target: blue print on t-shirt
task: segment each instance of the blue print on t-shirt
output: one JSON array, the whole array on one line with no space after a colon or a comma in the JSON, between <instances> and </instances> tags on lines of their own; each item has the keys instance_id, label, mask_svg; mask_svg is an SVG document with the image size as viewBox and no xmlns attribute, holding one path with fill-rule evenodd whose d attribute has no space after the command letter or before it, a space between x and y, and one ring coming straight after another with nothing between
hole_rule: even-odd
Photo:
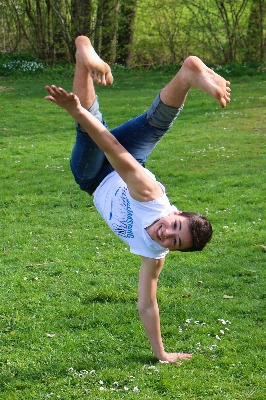
<instances>
[{"instance_id":1,"label":"blue print on t-shirt","mask_svg":"<svg viewBox=\"0 0 266 400\"><path fill-rule=\"evenodd\" d=\"M134 238L133 230L133 216L132 218L133 213L130 206L130 203L127 197L127 189L123 187L119 200L112 204L112 209L110 214L110 218L112 221L112 226L113 230L118 236L123 237L130 238Z\"/></svg>"}]
</instances>

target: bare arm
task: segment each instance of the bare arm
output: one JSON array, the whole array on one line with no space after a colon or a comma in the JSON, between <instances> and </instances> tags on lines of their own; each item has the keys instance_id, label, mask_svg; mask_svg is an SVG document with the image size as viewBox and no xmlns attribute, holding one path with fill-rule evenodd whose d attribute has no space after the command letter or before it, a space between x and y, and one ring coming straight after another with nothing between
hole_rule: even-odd
<instances>
[{"instance_id":1,"label":"bare arm","mask_svg":"<svg viewBox=\"0 0 266 400\"><path fill-rule=\"evenodd\" d=\"M139 314L155 356L159 360L168 362L178 364L178 359L183 359L187 360L191 358L191 354L179 353L169 353L165 352L161 336L160 321L159 309L156 296L158 279L164 263L165 259L153 259L142 257L142 264L140 272L138 292L138 308Z\"/></svg>"},{"instance_id":2,"label":"bare arm","mask_svg":"<svg viewBox=\"0 0 266 400\"><path fill-rule=\"evenodd\" d=\"M65 109L89 134L92 139L104 152L110 163L127 184L132 197L139 201L150 201L162 196L162 190L158 183L148 176L144 169L134 158L99 121L85 109L81 105L77 96L72 93L67 93L64 89L54 86L45 86L49 94L45 99L49 100Z\"/></svg>"}]
</instances>

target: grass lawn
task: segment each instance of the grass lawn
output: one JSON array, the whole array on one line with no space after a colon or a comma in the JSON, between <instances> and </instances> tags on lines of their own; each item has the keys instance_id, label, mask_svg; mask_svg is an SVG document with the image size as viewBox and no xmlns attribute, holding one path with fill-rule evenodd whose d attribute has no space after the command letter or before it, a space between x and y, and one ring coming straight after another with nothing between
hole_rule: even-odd
<instances>
[{"instance_id":1,"label":"grass lawn","mask_svg":"<svg viewBox=\"0 0 266 400\"><path fill-rule=\"evenodd\" d=\"M156 148L147 164L165 186L171 201L184 211L198 211L209 216L214 228L214 237L203 253L169 254L160 278L158 295L164 344L167 351L193 352L193 359L180 367L158 363L153 356L136 309L138 276L140 261L101 221L89 196L81 192L74 182L69 167L69 158L75 135L73 123L65 111L44 100L44 85L54 83L71 90L71 78L39 76L0 79L0 117L1 181L0 204L1 240L0 321L0 399L7 400L49 399L111 399L262 400L266 399L266 310L266 254L261 245L266 245L265 225L266 171L266 81L265 76L231 78L232 102L223 110L205 94L196 90L191 91L183 112L164 140ZM158 91L171 77L159 72L137 72L117 70L114 87L98 89L102 110L110 128L146 110Z\"/></svg>"}]
</instances>

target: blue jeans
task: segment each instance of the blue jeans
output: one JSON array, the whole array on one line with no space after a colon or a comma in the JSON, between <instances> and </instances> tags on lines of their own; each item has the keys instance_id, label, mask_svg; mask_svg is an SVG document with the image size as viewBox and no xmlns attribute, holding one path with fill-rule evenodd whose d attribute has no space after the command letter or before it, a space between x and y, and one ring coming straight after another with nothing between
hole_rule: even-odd
<instances>
[{"instance_id":1,"label":"blue jeans","mask_svg":"<svg viewBox=\"0 0 266 400\"><path fill-rule=\"evenodd\" d=\"M139 163L144 164L147 160L149 155L159 141L169 129L180 112L183 107L179 108L175 108L164 105L160 99L159 93L147 112L129 120L120 126L110 131L125 148ZM102 150L98 148L85 130L76 122L76 142L73 148L70 164L75 180L82 190L84 190L91 194L103 179L114 170L105 156ZM88 111L93 115L108 129L107 123L103 120L99 107L98 99L96 99Z\"/></svg>"}]
</instances>

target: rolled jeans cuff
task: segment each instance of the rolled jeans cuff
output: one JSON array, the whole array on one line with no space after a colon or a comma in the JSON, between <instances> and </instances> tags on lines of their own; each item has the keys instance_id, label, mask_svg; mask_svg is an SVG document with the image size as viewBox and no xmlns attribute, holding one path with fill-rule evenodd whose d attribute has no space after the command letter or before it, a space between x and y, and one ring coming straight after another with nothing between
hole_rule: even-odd
<instances>
[{"instance_id":1,"label":"rolled jeans cuff","mask_svg":"<svg viewBox=\"0 0 266 400\"><path fill-rule=\"evenodd\" d=\"M182 109L183 109L184 105L184 104L179 108L177 108L165 105L161 100L160 96L160 92L151 105L147 113L147 121L150 125L159 129L165 130L167 131L172 125Z\"/></svg>"}]
</instances>

